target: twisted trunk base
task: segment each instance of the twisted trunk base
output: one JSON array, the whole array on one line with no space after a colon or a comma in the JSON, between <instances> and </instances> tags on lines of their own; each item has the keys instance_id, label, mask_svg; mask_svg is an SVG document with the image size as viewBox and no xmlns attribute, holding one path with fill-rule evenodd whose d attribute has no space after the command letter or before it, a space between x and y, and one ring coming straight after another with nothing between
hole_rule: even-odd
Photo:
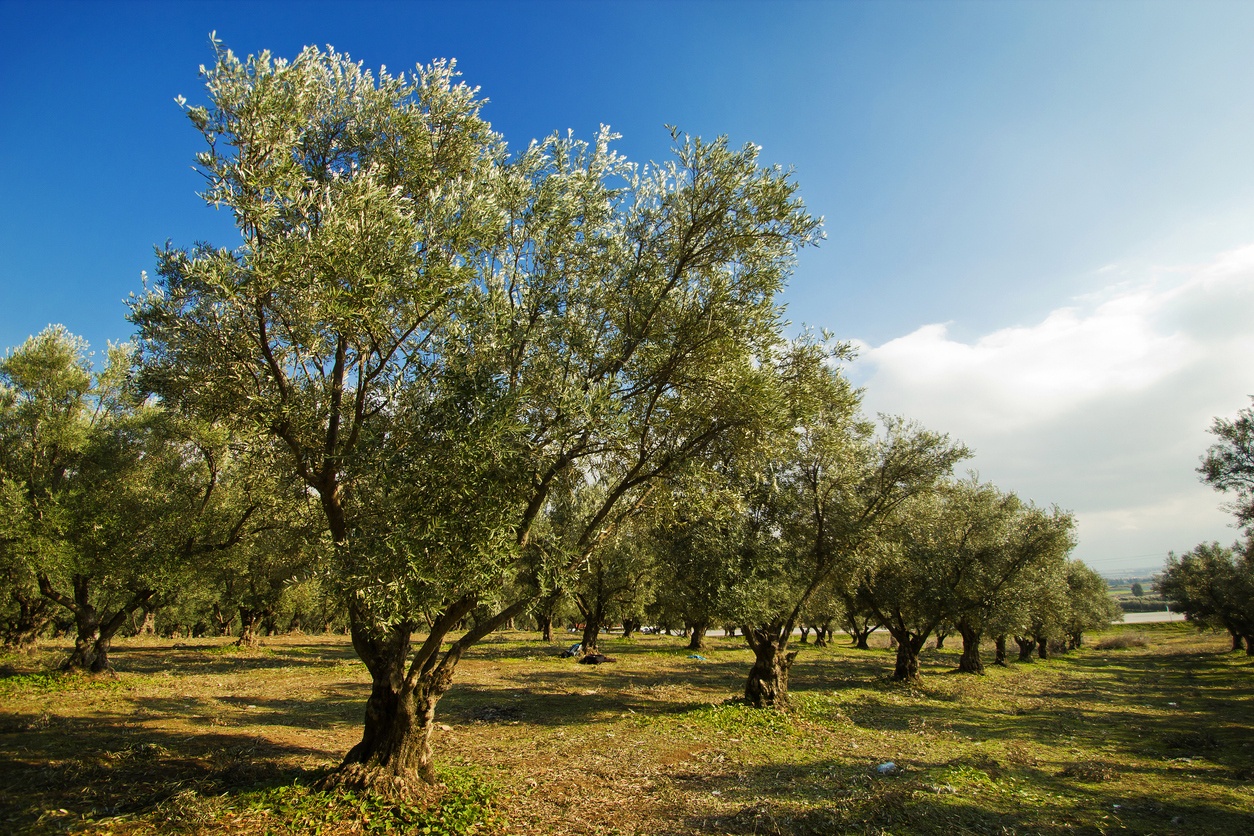
<instances>
[{"instance_id":1,"label":"twisted trunk base","mask_svg":"<svg viewBox=\"0 0 1254 836\"><path fill-rule=\"evenodd\" d=\"M321 789L340 788L406 800L424 796L436 781L430 739L433 728L436 705L451 684L452 669L436 668L408 683L406 676L411 645L412 625L401 624L378 634L358 622L351 626L354 648L372 675L372 687L366 706L362 738L346 755L339 768L320 782Z\"/></svg>"},{"instance_id":2,"label":"twisted trunk base","mask_svg":"<svg viewBox=\"0 0 1254 836\"><path fill-rule=\"evenodd\" d=\"M962 637L963 649L958 668L959 672L983 675L985 671L980 652L980 644L982 636L982 631L967 625L959 625L958 629Z\"/></svg>"},{"instance_id":3,"label":"twisted trunk base","mask_svg":"<svg viewBox=\"0 0 1254 836\"><path fill-rule=\"evenodd\" d=\"M706 636L708 625L705 623L695 623L692 628L688 644L687 649L695 651L707 650Z\"/></svg>"},{"instance_id":4,"label":"twisted trunk base","mask_svg":"<svg viewBox=\"0 0 1254 836\"><path fill-rule=\"evenodd\" d=\"M743 631L749 645L755 654L755 661L749 673L745 688L744 697L748 704L760 708L772 707L782 709L788 708L788 678L790 669L796 658L797 651L787 652L788 631L782 629L746 627Z\"/></svg>"},{"instance_id":5,"label":"twisted trunk base","mask_svg":"<svg viewBox=\"0 0 1254 836\"><path fill-rule=\"evenodd\" d=\"M899 681L914 681L920 679L920 655L927 638L926 634L919 636L907 634L897 637L897 650L895 667L893 678Z\"/></svg>"}]
</instances>

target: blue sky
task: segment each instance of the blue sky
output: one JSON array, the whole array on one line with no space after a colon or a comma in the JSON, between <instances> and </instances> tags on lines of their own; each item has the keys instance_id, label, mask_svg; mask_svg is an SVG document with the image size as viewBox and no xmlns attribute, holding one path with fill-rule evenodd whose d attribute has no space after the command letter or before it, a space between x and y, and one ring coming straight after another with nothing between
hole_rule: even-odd
<instances>
[{"instance_id":1,"label":"blue sky","mask_svg":"<svg viewBox=\"0 0 1254 836\"><path fill-rule=\"evenodd\" d=\"M559 129L590 137L603 122L622 134L619 150L639 161L666 156L668 122L692 133L761 144L765 161L793 167L809 208L827 218L825 245L804 253L786 298L791 317L861 343L862 355L849 372L867 387L868 409L909 415L972 444L981 476L1035 500L1072 509L1080 520L1079 556L1106 573L1145 568L1204 539L1233 539L1220 499L1194 473L1212 415L1234 415L1254 388L1254 56L1254 3L747 2L63 3L0 1L0 28L8 34L0 65L0 347L15 345L50 322L61 322L96 346L128 336L123 300L153 263L154 244L231 243L229 219L200 204L191 163L200 141L173 99L203 100L197 65L210 61L210 30L239 54L267 49L290 58L305 44L331 45L372 66L399 71L438 57L456 57L465 78L492 100L484 113L514 146Z\"/></svg>"}]
</instances>

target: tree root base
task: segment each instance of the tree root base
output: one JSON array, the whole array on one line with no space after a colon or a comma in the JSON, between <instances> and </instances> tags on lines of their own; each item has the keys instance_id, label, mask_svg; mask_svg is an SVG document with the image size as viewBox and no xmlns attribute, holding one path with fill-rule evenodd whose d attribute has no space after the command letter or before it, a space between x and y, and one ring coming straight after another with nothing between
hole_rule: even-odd
<instances>
[{"instance_id":1,"label":"tree root base","mask_svg":"<svg viewBox=\"0 0 1254 836\"><path fill-rule=\"evenodd\" d=\"M382 769L369 767L363 764L354 763L343 765L319 779L313 786L317 790L331 792L350 792L360 795L366 795L417 806L429 807L437 803L447 789L444 784L430 783L415 774L411 777L400 776Z\"/></svg>"}]
</instances>

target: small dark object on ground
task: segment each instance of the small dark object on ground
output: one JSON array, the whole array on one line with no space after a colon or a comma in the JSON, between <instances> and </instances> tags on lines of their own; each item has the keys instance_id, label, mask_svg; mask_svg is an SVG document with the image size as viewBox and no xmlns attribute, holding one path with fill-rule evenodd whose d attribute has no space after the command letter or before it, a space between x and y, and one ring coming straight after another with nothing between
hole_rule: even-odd
<instances>
[{"instance_id":1,"label":"small dark object on ground","mask_svg":"<svg viewBox=\"0 0 1254 836\"><path fill-rule=\"evenodd\" d=\"M578 660L580 664L597 665L615 661L614 658L598 653L589 654Z\"/></svg>"}]
</instances>

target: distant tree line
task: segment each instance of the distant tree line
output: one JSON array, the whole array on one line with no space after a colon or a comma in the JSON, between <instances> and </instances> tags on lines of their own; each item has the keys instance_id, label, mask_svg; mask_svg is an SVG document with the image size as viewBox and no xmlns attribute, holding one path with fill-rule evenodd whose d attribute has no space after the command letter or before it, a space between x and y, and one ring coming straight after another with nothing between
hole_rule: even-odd
<instances>
[{"instance_id":1,"label":"distant tree line","mask_svg":"<svg viewBox=\"0 0 1254 836\"><path fill-rule=\"evenodd\" d=\"M197 158L208 203L232 210L241 239L229 247L162 248L155 279L130 303L136 338L94 366L81 340L54 326L9 352L0 365L1 630L9 644L27 644L54 627L76 638L68 667L107 670L110 642L123 630L236 635L246 645L268 631L346 629L372 680L362 735L330 782L384 791L434 778L429 741L436 709L465 651L496 629L530 620L547 634L568 616L584 626L580 651L591 654L607 624L685 628L697 650L710 627L735 628L755 654L743 693L752 705L786 707L798 629L824 643L844 628L859 647L879 628L897 645L895 677L914 679L928 638L962 637L961 671L981 672L980 642L991 637L1000 664L1013 640L1022 659L1079 643L1117 613L1101 578L1070 556L1073 517L954 471L970 450L900 417L869 421L842 370L852 350L822 334L788 339L778 295L800 249L821 239L821 222L807 213L789 172L759 164L758 149L673 133L672 159L640 167L620 157L607 129L588 142L556 135L512 154L480 114L483 101L442 62L397 77L310 47L289 63L264 53L242 60L219 44L206 76L207 102L186 111L207 144Z\"/></svg>"}]
</instances>

